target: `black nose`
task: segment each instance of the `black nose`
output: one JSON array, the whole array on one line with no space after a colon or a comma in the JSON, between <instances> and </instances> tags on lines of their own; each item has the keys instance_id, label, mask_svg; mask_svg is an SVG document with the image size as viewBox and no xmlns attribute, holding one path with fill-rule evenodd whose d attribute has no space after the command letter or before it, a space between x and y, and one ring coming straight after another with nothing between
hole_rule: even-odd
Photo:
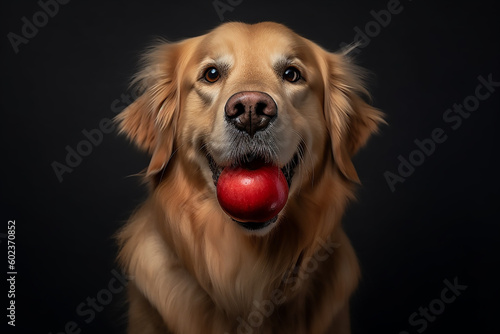
<instances>
[{"instance_id":1,"label":"black nose","mask_svg":"<svg viewBox=\"0 0 500 334\"><path fill-rule=\"evenodd\" d=\"M252 91L243 91L235 94L228 99L225 108L225 112L227 121L238 129L246 132L252 137L256 132L264 129L269 125L271 121L277 117L277 106L273 99L267 93Z\"/></svg>"}]
</instances>

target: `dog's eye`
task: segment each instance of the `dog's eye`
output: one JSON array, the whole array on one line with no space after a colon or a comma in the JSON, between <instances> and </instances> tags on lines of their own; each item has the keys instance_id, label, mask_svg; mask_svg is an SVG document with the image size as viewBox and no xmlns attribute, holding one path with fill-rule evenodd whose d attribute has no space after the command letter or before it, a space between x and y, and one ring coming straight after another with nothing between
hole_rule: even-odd
<instances>
[{"instance_id":1,"label":"dog's eye","mask_svg":"<svg viewBox=\"0 0 500 334\"><path fill-rule=\"evenodd\" d=\"M284 71L283 76L283 78L288 81L291 82L296 82L301 79L301 75L300 72L297 68L293 67L289 67Z\"/></svg>"},{"instance_id":2,"label":"dog's eye","mask_svg":"<svg viewBox=\"0 0 500 334\"><path fill-rule=\"evenodd\" d=\"M216 67L211 67L207 69L204 74L204 79L210 83L214 83L215 82L220 78L220 74Z\"/></svg>"}]
</instances>

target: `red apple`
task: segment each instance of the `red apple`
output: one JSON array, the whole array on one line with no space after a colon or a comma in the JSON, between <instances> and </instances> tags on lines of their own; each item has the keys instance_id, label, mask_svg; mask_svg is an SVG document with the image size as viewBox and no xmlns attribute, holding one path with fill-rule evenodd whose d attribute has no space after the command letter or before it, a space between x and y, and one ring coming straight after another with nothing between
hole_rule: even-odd
<instances>
[{"instance_id":1,"label":"red apple","mask_svg":"<svg viewBox=\"0 0 500 334\"><path fill-rule=\"evenodd\" d=\"M220 205L225 212L234 219L241 222L265 222L273 218L282 210L286 203L288 196L288 185L285 176L279 167L269 164L260 163L248 166L225 167L221 173L217 183L217 197Z\"/></svg>"}]
</instances>

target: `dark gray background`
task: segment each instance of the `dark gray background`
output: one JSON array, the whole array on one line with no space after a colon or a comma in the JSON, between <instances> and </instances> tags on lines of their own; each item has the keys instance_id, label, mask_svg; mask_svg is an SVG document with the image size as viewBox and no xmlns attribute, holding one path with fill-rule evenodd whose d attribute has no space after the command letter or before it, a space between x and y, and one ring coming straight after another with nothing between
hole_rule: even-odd
<instances>
[{"instance_id":1,"label":"dark gray background","mask_svg":"<svg viewBox=\"0 0 500 334\"><path fill-rule=\"evenodd\" d=\"M343 222L361 261L363 279L352 301L353 333L415 333L422 327L409 325L408 317L440 296L445 279L467 285L467 289L428 326L424 333L493 333L498 311L498 210L498 139L500 92L496 90L455 132L441 119L445 111L474 93L480 75L500 82L498 30L498 12L487 2L451 2L447 5L430 1L402 0L403 9L356 57L358 63L372 72L370 87L375 105L387 114L388 123L354 159L363 185L358 192L358 201L350 205ZM211 1L71 2L60 6L58 13L15 53L7 37L9 31L20 35L24 16L30 19L41 7L34 1L16 1L2 7L2 122L1 233L6 233L7 219L15 219L17 226L17 333L60 333L69 321L75 321L83 333L121 333L124 322L123 295L117 294L89 324L76 312L77 306L106 288L112 277L116 248L112 236L145 196L145 188L132 175L147 166L148 159L115 133L105 134L102 141L72 172L63 175L63 182L59 182L50 165L55 161L64 162L67 145L74 148L84 137L81 130L97 128L101 119L113 117L112 102L126 92L140 53L157 35L176 40L201 34L221 23ZM272 3L245 0L224 14L224 21L255 22L269 20L281 22L330 50L336 50L342 42L352 42L356 26L362 30L373 18L369 11L386 9L388 1L278 1ZM397 172L399 154L406 157L416 148L414 140L428 138L434 128L444 128L448 138L392 193L384 178L384 171ZM0 235L2 254L6 254L6 235ZM1 309L7 308L4 296Z\"/></svg>"}]
</instances>

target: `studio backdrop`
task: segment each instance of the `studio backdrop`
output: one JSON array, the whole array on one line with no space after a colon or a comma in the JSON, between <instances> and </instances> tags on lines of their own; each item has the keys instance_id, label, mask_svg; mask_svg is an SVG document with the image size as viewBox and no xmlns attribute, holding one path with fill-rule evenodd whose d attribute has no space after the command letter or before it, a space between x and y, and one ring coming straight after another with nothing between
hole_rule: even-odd
<instances>
[{"instance_id":1,"label":"studio backdrop","mask_svg":"<svg viewBox=\"0 0 500 334\"><path fill-rule=\"evenodd\" d=\"M9 2L1 8L2 46L2 122L1 225L0 238L2 264L2 333L124 333L126 322L125 289L129 281L116 262L117 248L114 235L148 193L137 174L148 166L149 158L120 136L112 119L138 96L129 85L143 51L159 36L172 42L203 34L224 22L278 21L330 51L337 51L354 42L357 47L351 52L356 63L368 70L368 84L374 106L386 114L387 123L353 159L362 184L344 216L343 224L360 260L362 279L351 303L352 333L492 333L497 330L498 294L499 215L498 130L500 123L500 86L498 10L490 1L443 2L416 0L350 1L261 1L239 0L174 1L94 1L44 0Z\"/></svg>"}]
</instances>

